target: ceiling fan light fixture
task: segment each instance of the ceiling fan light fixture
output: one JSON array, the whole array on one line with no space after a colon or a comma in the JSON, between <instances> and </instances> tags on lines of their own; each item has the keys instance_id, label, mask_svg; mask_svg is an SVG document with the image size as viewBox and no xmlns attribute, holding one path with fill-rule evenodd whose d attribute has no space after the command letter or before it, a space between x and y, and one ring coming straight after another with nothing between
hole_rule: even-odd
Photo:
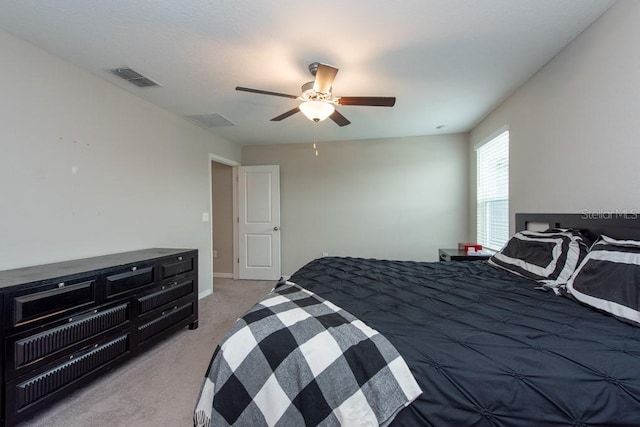
<instances>
[{"instance_id":1,"label":"ceiling fan light fixture","mask_svg":"<svg viewBox=\"0 0 640 427\"><path fill-rule=\"evenodd\" d=\"M315 101L306 101L300 104L299 107L300 110L306 117L315 122L323 121L333 114L335 108L333 104L323 101Z\"/></svg>"}]
</instances>

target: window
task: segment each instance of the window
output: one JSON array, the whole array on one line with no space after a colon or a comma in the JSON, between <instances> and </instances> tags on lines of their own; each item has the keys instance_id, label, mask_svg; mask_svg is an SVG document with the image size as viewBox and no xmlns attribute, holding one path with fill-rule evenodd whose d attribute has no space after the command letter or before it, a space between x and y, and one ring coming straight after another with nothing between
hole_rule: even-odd
<instances>
[{"instance_id":1,"label":"window","mask_svg":"<svg viewBox=\"0 0 640 427\"><path fill-rule=\"evenodd\" d=\"M487 248L497 250L507 242L509 235L509 201L508 190L509 168L509 131L505 130L495 137L476 148L477 156L477 242Z\"/></svg>"}]
</instances>

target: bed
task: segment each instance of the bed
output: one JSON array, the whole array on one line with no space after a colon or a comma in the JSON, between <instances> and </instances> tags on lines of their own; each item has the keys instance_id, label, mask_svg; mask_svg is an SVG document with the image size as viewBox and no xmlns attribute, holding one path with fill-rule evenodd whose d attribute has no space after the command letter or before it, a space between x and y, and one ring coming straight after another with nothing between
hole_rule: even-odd
<instances>
[{"instance_id":1,"label":"bed","mask_svg":"<svg viewBox=\"0 0 640 427\"><path fill-rule=\"evenodd\" d=\"M326 387L302 403L289 396L290 404L278 412L278 417L264 413L273 410L280 400L263 400L263 412L254 409L255 392L241 399L237 388L227 387L232 393L218 395L214 388L224 388L219 382L221 374L227 383L254 380L238 380L228 366L220 366L221 353L234 351L218 346L205 378L194 416L195 425L341 425L444 426L640 426L640 327L625 311L606 312L609 306L594 306L576 298L584 293L594 300L593 285L596 276L590 273L584 280L572 277L567 286L545 285L486 262L420 262L328 257L315 260L304 266L280 287L281 293L295 295L302 291L305 302L310 297L377 333L381 349L390 344L392 355L382 357L394 365L398 354L416 381L399 385L407 394L376 421L364 417L340 418L340 411L328 406L319 419L313 403L349 382L345 373L334 375ZM629 268L639 251L630 240L640 240L640 220L637 215L587 214L517 214L516 229L521 233L533 224L544 224L545 228L578 230L593 252L594 258L586 251L576 262L576 273L604 269L602 252L614 245L616 254L624 253L625 264L615 264L616 269ZM231 407L253 408L253 418L216 418L216 404L222 412ZM373 400L380 394L390 401L384 384L395 382L386 378L369 391ZM296 368L283 367L281 381L297 382ZM369 347L357 363L366 364L380 356ZM259 304L247 313L248 321L266 309ZM249 377L256 378L257 366L246 357ZM640 287L632 269L624 271L632 286ZM624 292L638 303L638 293L631 287ZM213 423L210 414L203 415L202 407L214 406ZM276 290L265 301L285 297ZM279 353L255 346L261 354ZM610 237L611 241L597 241L602 234ZM277 418L290 413L294 408L294 418ZM315 412L316 418L308 418L304 411ZM282 340L272 340L276 348L281 348ZM236 331L247 330L245 324L237 326ZM263 375L272 380L274 370ZM288 356L275 354L283 361Z\"/></svg>"}]
</instances>

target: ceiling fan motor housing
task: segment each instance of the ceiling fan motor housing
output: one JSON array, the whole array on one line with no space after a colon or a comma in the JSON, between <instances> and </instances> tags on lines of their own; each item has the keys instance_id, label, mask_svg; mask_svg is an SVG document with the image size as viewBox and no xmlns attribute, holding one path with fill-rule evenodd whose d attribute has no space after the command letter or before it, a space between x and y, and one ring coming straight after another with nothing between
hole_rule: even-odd
<instances>
[{"instance_id":1,"label":"ceiling fan motor housing","mask_svg":"<svg viewBox=\"0 0 640 427\"><path fill-rule=\"evenodd\" d=\"M309 101L325 101L332 102L332 92L325 93L321 93L314 90L314 80L306 83L301 86L301 99Z\"/></svg>"}]
</instances>

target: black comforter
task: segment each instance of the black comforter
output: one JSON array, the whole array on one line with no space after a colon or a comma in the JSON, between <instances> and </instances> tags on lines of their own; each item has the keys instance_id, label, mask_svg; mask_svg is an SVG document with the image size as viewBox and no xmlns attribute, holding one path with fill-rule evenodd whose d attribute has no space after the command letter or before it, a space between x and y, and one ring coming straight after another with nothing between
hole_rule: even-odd
<instances>
[{"instance_id":1,"label":"black comforter","mask_svg":"<svg viewBox=\"0 0 640 427\"><path fill-rule=\"evenodd\" d=\"M399 413L392 426L430 426L610 426L617 425L640 426L640 328L631 326L565 298L534 289L534 283L490 266L484 262L450 262L428 263L340 258L321 258L308 264L292 276L291 280L340 306L383 334L403 356L424 392L415 402Z\"/></svg>"}]
</instances>

